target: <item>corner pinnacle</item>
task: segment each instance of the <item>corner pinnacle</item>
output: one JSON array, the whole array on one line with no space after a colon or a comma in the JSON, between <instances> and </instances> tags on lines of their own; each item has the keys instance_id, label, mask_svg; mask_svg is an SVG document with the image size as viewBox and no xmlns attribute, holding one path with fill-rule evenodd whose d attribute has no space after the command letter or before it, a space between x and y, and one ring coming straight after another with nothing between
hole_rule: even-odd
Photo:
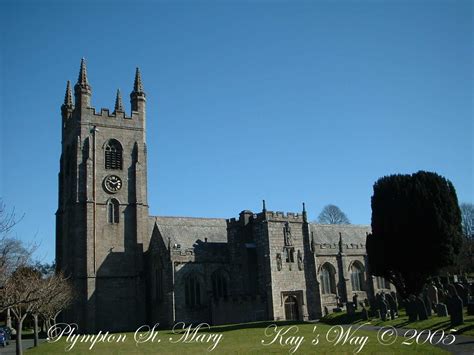
<instances>
[{"instance_id":1,"label":"corner pinnacle","mask_svg":"<svg viewBox=\"0 0 474 355\"><path fill-rule=\"evenodd\" d=\"M85 58L82 58L81 60L79 76L78 77L78 84L81 86L88 86L87 71L85 60Z\"/></svg>"},{"instance_id":2,"label":"corner pinnacle","mask_svg":"<svg viewBox=\"0 0 474 355\"><path fill-rule=\"evenodd\" d=\"M73 106L72 97L72 93L70 81L68 79L67 84L66 91L64 101L64 106L69 107L67 108L72 108Z\"/></svg>"},{"instance_id":3,"label":"corner pinnacle","mask_svg":"<svg viewBox=\"0 0 474 355\"><path fill-rule=\"evenodd\" d=\"M137 66L135 76L133 92L135 93L144 94L144 91L141 76L140 70Z\"/></svg>"},{"instance_id":4,"label":"corner pinnacle","mask_svg":"<svg viewBox=\"0 0 474 355\"><path fill-rule=\"evenodd\" d=\"M121 94L120 89L117 89L117 91L115 103L115 108L114 112L122 112L124 111L123 106Z\"/></svg>"}]
</instances>

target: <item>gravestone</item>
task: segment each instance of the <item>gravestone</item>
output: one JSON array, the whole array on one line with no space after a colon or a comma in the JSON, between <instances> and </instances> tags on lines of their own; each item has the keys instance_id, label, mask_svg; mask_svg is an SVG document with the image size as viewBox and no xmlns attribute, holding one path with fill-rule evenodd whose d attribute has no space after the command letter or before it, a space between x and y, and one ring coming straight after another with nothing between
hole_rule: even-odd
<instances>
[{"instance_id":1,"label":"gravestone","mask_svg":"<svg viewBox=\"0 0 474 355\"><path fill-rule=\"evenodd\" d=\"M358 306L358 295L356 294L354 294L353 298L352 298L355 310L357 310Z\"/></svg>"},{"instance_id":2,"label":"gravestone","mask_svg":"<svg viewBox=\"0 0 474 355\"><path fill-rule=\"evenodd\" d=\"M347 302L346 304L347 314L350 315L354 315L355 313L355 308L354 303L350 302Z\"/></svg>"},{"instance_id":3,"label":"gravestone","mask_svg":"<svg viewBox=\"0 0 474 355\"><path fill-rule=\"evenodd\" d=\"M439 304L438 295L438 290L434 283L432 282L427 288L427 295L433 307L435 307L438 302Z\"/></svg>"},{"instance_id":4,"label":"gravestone","mask_svg":"<svg viewBox=\"0 0 474 355\"><path fill-rule=\"evenodd\" d=\"M443 317L448 316L448 310L446 305L442 303L438 303L436 306L437 315L440 317Z\"/></svg>"},{"instance_id":5,"label":"gravestone","mask_svg":"<svg viewBox=\"0 0 474 355\"><path fill-rule=\"evenodd\" d=\"M417 320L417 316L416 301L414 296L412 294L406 302L405 306L406 310L406 314L408 315L410 323L411 322L413 322Z\"/></svg>"},{"instance_id":6,"label":"gravestone","mask_svg":"<svg viewBox=\"0 0 474 355\"><path fill-rule=\"evenodd\" d=\"M382 293L383 294L378 294L377 297L378 308L380 311L381 318L384 322L387 318L387 315L389 307L385 299L385 295Z\"/></svg>"},{"instance_id":7,"label":"gravestone","mask_svg":"<svg viewBox=\"0 0 474 355\"><path fill-rule=\"evenodd\" d=\"M390 309L391 317L393 319L395 319L398 315L398 306L396 300L392 294L386 294L385 297Z\"/></svg>"},{"instance_id":8,"label":"gravestone","mask_svg":"<svg viewBox=\"0 0 474 355\"><path fill-rule=\"evenodd\" d=\"M424 290L423 295L423 301L425 306L426 312L428 317L431 317L432 313L432 306L430 298L428 297L427 290Z\"/></svg>"},{"instance_id":9,"label":"gravestone","mask_svg":"<svg viewBox=\"0 0 474 355\"><path fill-rule=\"evenodd\" d=\"M365 320L369 320L369 317L367 309L363 306L362 309L361 313L362 315L362 319Z\"/></svg>"},{"instance_id":10,"label":"gravestone","mask_svg":"<svg viewBox=\"0 0 474 355\"><path fill-rule=\"evenodd\" d=\"M456 286L455 287L458 295L462 300L464 305L467 305L468 301L468 292L467 290L462 284L458 283L454 285Z\"/></svg>"},{"instance_id":11,"label":"gravestone","mask_svg":"<svg viewBox=\"0 0 474 355\"><path fill-rule=\"evenodd\" d=\"M419 320L424 320L428 319L428 316L425 304L423 300L420 296L418 296L415 301L415 304L417 316Z\"/></svg>"},{"instance_id":12,"label":"gravestone","mask_svg":"<svg viewBox=\"0 0 474 355\"><path fill-rule=\"evenodd\" d=\"M457 293L455 285L449 285L448 289L449 291L449 296L447 306L450 315L451 321L451 326L456 326L464 323L463 316L463 304L462 300Z\"/></svg>"}]
</instances>

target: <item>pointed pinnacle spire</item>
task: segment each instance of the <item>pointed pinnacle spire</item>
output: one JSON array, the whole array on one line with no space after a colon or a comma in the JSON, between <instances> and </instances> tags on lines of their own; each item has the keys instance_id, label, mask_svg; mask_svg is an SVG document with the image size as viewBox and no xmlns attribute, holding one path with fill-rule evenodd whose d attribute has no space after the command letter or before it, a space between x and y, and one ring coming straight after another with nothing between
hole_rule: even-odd
<instances>
[{"instance_id":1,"label":"pointed pinnacle spire","mask_svg":"<svg viewBox=\"0 0 474 355\"><path fill-rule=\"evenodd\" d=\"M67 84L66 91L64 101L64 106L68 107L69 108L73 107L72 97L72 93L70 81L68 79Z\"/></svg>"},{"instance_id":2,"label":"pointed pinnacle spire","mask_svg":"<svg viewBox=\"0 0 474 355\"><path fill-rule=\"evenodd\" d=\"M114 112L122 112L124 111L123 106L121 94L120 89L117 89L117 91L115 103L115 108Z\"/></svg>"},{"instance_id":3,"label":"pointed pinnacle spire","mask_svg":"<svg viewBox=\"0 0 474 355\"><path fill-rule=\"evenodd\" d=\"M81 60L79 76L78 77L78 84L81 86L88 86L87 71L85 60L85 58L82 58Z\"/></svg>"},{"instance_id":4,"label":"pointed pinnacle spire","mask_svg":"<svg viewBox=\"0 0 474 355\"><path fill-rule=\"evenodd\" d=\"M266 204L265 200L262 200L262 212L266 213L264 212L268 211L266 209Z\"/></svg>"},{"instance_id":5,"label":"pointed pinnacle spire","mask_svg":"<svg viewBox=\"0 0 474 355\"><path fill-rule=\"evenodd\" d=\"M304 222L307 222L307 215L304 201L302 204L303 207L302 214Z\"/></svg>"},{"instance_id":6,"label":"pointed pinnacle spire","mask_svg":"<svg viewBox=\"0 0 474 355\"><path fill-rule=\"evenodd\" d=\"M133 92L136 93L144 93L140 70L137 66L135 76Z\"/></svg>"}]
</instances>

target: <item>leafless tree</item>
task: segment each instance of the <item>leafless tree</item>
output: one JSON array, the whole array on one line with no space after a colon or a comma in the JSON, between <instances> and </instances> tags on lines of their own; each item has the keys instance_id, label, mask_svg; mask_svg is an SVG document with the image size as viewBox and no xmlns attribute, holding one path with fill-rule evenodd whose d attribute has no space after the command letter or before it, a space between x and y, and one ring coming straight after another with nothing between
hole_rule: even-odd
<instances>
[{"instance_id":1,"label":"leafless tree","mask_svg":"<svg viewBox=\"0 0 474 355\"><path fill-rule=\"evenodd\" d=\"M9 233L12 229L21 219L16 218L14 210L9 212L7 210L2 200L0 198L0 312L2 312L11 305L5 294L6 291L5 286L7 279L12 275L14 271L29 264L31 260L31 256L36 247L35 245L26 246L18 239L9 235Z\"/></svg>"},{"instance_id":2,"label":"leafless tree","mask_svg":"<svg viewBox=\"0 0 474 355\"><path fill-rule=\"evenodd\" d=\"M32 314L35 322L35 346L37 346L38 338L37 330L38 328L38 319L40 315L42 317L46 326L46 330L56 323L56 319L60 312L67 308L71 303L74 297L73 287L68 279L61 273L57 273L48 276L44 279L43 284L41 302L34 306L32 310Z\"/></svg>"},{"instance_id":3,"label":"leafless tree","mask_svg":"<svg viewBox=\"0 0 474 355\"><path fill-rule=\"evenodd\" d=\"M338 207L334 205L330 204L325 206L321 212L318 217L318 222L322 224L350 224L350 222L348 218L343 211L341 211L339 207Z\"/></svg>"},{"instance_id":4,"label":"leafless tree","mask_svg":"<svg viewBox=\"0 0 474 355\"><path fill-rule=\"evenodd\" d=\"M22 354L22 333L23 323L26 318L40 301L42 294L41 289L42 291L43 284L40 273L32 268L22 266L13 272L11 276L6 281L3 290L4 291L2 296L16 319L16 353L20 355Z\"/></svg>"},{"instance_id":5,"label":"leafless tree","mask_svg":"<svg viewBox=\"0 0 474 355\"><path fill-rule=\"evenodd\" d=\"M7 237L8 233L22 218L17 218L14 209L10 211L7 211L5 204L1 198L0 199L0 238Z\"/></svg>"}]
</instances>

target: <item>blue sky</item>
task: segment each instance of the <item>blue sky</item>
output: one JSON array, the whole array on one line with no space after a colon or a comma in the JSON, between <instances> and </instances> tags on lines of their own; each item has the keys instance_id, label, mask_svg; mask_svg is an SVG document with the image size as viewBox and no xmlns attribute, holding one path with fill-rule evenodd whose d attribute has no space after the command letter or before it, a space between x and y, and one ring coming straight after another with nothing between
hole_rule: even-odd
<instances>
[{"instance_id":1,"label":"blue sky","mask_svg":"<svg viewBox=\"0 0 474 355\"><path fill-rule=\"evenodd\" d=\"M117 87L123 91L127 112L135 67L140 66L147 97L148 183L150 214L234 218L242 209L261 210L261 199L267 199L267 209L299 212L303 200L313 220L325 204L334 203L344 210L354 224L370 224L372 185L382 175L432 170L453 181L460 201L474 202L473 99L473 6L471 1L373 1L93 1L2 1L0 5L1 34L0 95L1 132L0 196L24 218L13 233L24 239L41 243L37 256L47 262L54 257L54 232L60 147L60 110L67 80L76 81L81 57L86 57L94 107L112 108Z\"/></svg>"}]
</instances>

